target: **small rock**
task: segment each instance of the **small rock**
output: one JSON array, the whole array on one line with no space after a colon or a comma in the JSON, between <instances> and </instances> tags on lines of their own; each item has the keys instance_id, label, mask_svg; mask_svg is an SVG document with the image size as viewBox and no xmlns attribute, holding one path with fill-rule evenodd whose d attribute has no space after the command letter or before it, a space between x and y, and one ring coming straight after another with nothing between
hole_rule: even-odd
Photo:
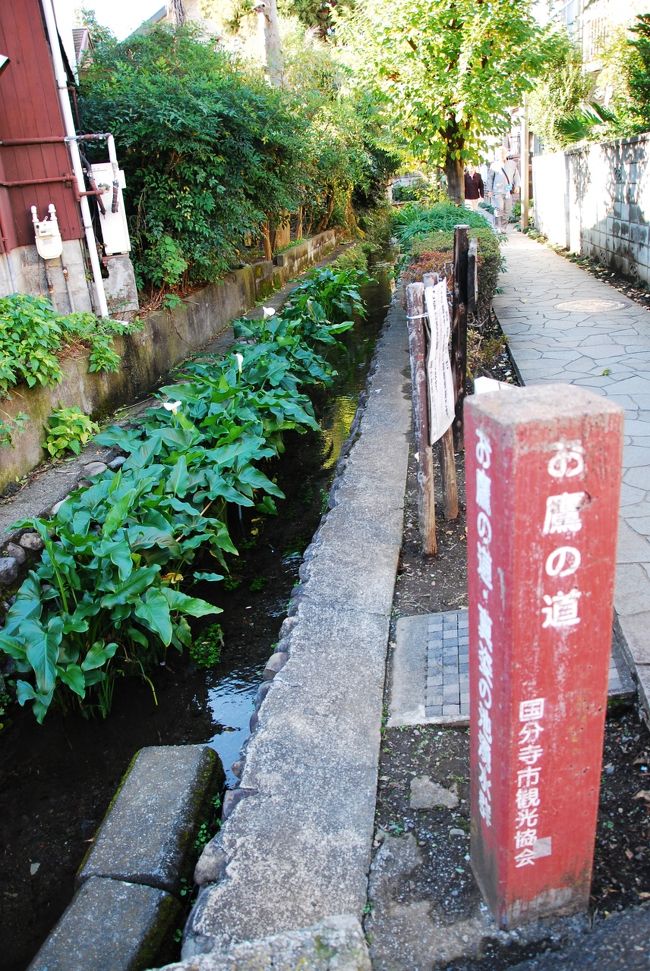
<instances>
[{"instance_id":1,"label":"small rock","mask_svg":"<svg viewBox=\"0 0 650 971\"><path fill-rule=\"evenodd\" d=\"M267 695L272 685L272 681L266 681L259 687L255 697L255 710L258 711Z\"/></svg>"},{"instance_id":2,"label":"small rock","mask_svg":"<svg viewBox=\"0 0 650 971\"><path fill-rule=\"evenodd\" d=\"M30 864L30 875L33 876L39 871L41 864L37 862L34 862Z\"/></svg>"},{"instance_id":3,"label":"small rock","mask_svg":"<svg viewBox=\"0 0 650 971\"><path fill-rule=\"evenodd\" d=\"M243 770L244 764L243 760L238 760L233 762L231 766L231 770L237 778L241 778Z\"/></svg>"},{"instance_id":4,"label":"small rock","mask_svg":"<svg viewBox=\"0 0 650 971\"><path fill-rule=\"evenodd\" d=\"M439 806L451 809L456 808L460 802L456 793L439 785L426 776L411 779L410 796L410 805L412 809L429 809Z\"/></svg>"},{"instance_id":5,"label":"small rock","mask_svg":"<svg viewBox=\"0 0 650 971\"><path fill-rule=\"evenodd\" d=\"M26 532L19 538L19 543L24 549L35 552L39 552L43 549L44 545L43 541L39 535L35 532Z\"/></svg>"},{"instance_id":6,"label":"small rock","mask_svg":"<svg viewBox=\"0 0 650 971\"><path fill-rule=\"evenodd\" d=\"M222 810L222 819L225 821L232 813L237 805L246 797L256 794L256 790L238 787L238 788L226 791L223 801Z\"/></svg>"},{"instance_id":7,"label":"small rock","mask_svg":"<svg viewBox=\"0 0 650 971\"><path fill-rule=\"evenodd\" d=\"M8 586L15 582L18 578L19 573L17 560L13 557L9 556L10 557L0 557L0 586Z\"/></svg>"},{"instance_id":8,"label":"small rock","mask_svg":"<svg viewBox=\"0 0 650 971\"><path fill-rule=\"evenodd\" d=\"M23 564L27 558L25 550L19 544L10 542L6 546L3 552L3 556L12 557L16 560L18 564Z\"/></svg>"},{"instance_id":9,"label":"small rock","mask_svg":"<svg viewBox=\"0 0 650 971\"><path fill-rule=\"evenodd\" d=\"M214 838L204 848L197 862L194 873L194 881L198 886L202 886L208 883L213 883L223 878L228 861L225 852Z\"/></svg>"},{"instance_id":10,"label":"small rock","mask_svg":"<svg viewBox=\"0 0 650 971\"><path fill-rule=\"evenodd\" d=\"M464 837L468 834L462 829L453 827L448 830L450 836L459 836Z\"/></svg>"},{"instance_id":11,"label":"small rock","mask_svg":"<svg viewBox=\"0 0 650 971\"><path fill-rule=\"evenodd\" d=\"M126 456L122 455L119 455L114 458L108 463L108 469L115 471L122 467L126 460Z\"/></svg>"},{"instance_id":12,"label":"small rock","mask_svg":"<svg viewBox=\"0 0 650 971\"><path fill-rule=\"evenodd\" d=\"M263 680L266 681L272 680L276 675L284 666L288 659L288 653L284 652L275 652L269 659L265 667L263 674Z\"/></svg>"},{"instance_id":13,"label":"small rock","mask_svg":"<svg viewBox=\"0 0 650 971\"><path fill-rule=\"evenodd\" d=\"M93 461L84 466L84 473L86 476L93 477L98 475L106 471L108 467L104 462L97 461Z\"/></svg>"}]
</instances>

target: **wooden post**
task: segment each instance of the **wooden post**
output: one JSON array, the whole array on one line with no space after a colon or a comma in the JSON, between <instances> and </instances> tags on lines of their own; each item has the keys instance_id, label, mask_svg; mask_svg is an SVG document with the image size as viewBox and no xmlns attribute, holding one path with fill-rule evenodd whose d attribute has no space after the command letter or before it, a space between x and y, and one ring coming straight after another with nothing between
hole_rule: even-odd
<instances>
[{"instance_id":1,"label":"wooden post","mask_svg":"<svg viewBox=\"0 0 650 971\"><path fill-rule=\"evenodd\" d=\"M456 417L454 423L454 430L458 447L463 448L463 405L465 394L467 359L467 302L468 234L468 225L456 225L454 237L454 291L452 321L452 365L454 376L456 400Z\"/></svg>"},{"instance_id":2,"label":"wooden post","mask_svg":"<svg viewBox=\"0 0 650 971\"><path fill-rule=\"evenodd\" d=\"M529 175L530 158L529 143L529 133L527 99L524 93L521 120L521 129L520 140L521 144L520 155L520 197L521 213L520 222L521 230L525 231L529 225L530 190Z\"/></svg>"},{"instance_id":3,"label":"wooden post","mask_svg":"<svg viewBox=\"0 0 650 971\"><path fill-rule=\"evenodd\" d=\"M478 247L478 240L475 238L469 241L468 256L467 281L467 312L475 316L477 312L478 298L478 267L477 263Z\"/></svg>"},{"instance_id":4,"label":"wooden post","mask_svg":"<svg viewBox=\"0 0 650 971\"><path fill-rule=\"evenodd\" d=\"M623 426L623 409L590 391L569 385L550 385L470 397L466 405L466 437L470 687L471 857L476 879L499 926L508 927L556 914L571 913L588 907L597 817L609 666Z\"/></svg>"},{"instance_id":5,"label":"wooden post","mask_svg":"<svg viewBox=\"0 0 650 971\"><path fill-rule=\"evenodd\" d=\"M415 441L417 456L418 508L420 531L424 555L434 555L437 551L435 520L435 500L432 450L429 441L429 428L427 394L426 351L423 321L424 315L424 285L420 283L412 283L406 289L409 349L412 383L413 417Z\"/></svg>"},{"instance_id":6,"label":"wooden post","mask_svg":"<svg viewBox=\"0 0 650 971\"><path fill-rule=\"evenodd\" d=\"M453 430L451 426L443 435L439 442L438 456L440 461L443 508L445 519L458 519L459 511L458 490L456 473ZM430 273L423 275L423 281L425 288L433 286L439 282L438 274Z\"/></svg>"}]
</instances>

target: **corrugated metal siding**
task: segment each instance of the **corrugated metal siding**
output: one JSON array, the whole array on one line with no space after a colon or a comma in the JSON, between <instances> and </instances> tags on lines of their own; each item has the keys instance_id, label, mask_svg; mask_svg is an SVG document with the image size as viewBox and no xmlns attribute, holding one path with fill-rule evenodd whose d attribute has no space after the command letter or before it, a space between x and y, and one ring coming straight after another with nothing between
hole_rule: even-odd
<instances>
[{"instance_id":1,"label":"corrugated metal siding","mask_svg":"<svg viewBox=\"0 0 650 971\"><path fill-rule=\"evenodd\" d=\"M0 76L0 139L60 136L65 134L49 47L43 22L39 0L0 0L0 52L9 55L11 62ZM31 243L34 239L30 207L36 205L41 219L45 216L50 202L55 205L63 239L74 239L82 236L78 205L71 183L15 188L0 188L0 219L8 250ZM7 182L72 175L72 167L67 147L62 143L11 147L0 145L0 181Z\"/></svg>"}]
</instances>

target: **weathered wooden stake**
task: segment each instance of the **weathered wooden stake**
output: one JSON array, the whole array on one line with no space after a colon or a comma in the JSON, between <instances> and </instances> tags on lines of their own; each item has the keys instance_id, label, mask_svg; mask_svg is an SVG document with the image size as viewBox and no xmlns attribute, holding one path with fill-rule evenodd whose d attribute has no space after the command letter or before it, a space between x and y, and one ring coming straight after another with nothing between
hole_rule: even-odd
<instances>
[{"instance_id":1,"label":"weathered wooden stake","mask_svg":"<svg viewBox=\"0 0 650 971\"><path fill-rule=\"evenodd\" d=\"M432 449L429 443L429 431L425 343L424 330L424 284L414 283L406 287L408 334L412 383L413 417L417 458L418 504L419 524L424 555L433 555L437 552L433 463Z\"/></svg>"},{"instance_id":2,"label":"weathered wooden stake","mask_svg":"<svg viewBox=\"0 0 650 971\"><path fill-rule=\"evenodd\" d=\"M591 391L565 385L550 385L470 397L465 404L466 432L470 687L471 857L475 876L499 926L507 927L554 914L572 913L588 906L595 837L608 680L624 411Z\"/></svg>"},{"instance_id":3,"label":"weathered wooden stake","mask_svg":"<svg viewBox=\"0 0 650 971\"><path fill-rule=\"evenodd\" d=\"M475 238L469 241L468 256L467 279L467 312L473 315L477 314L478 294L477 259L478 251L478 240Z\"/></svg>"},{"instance_id":4,"label":"weathered wooden stake","mask_svg":"<svg viewBox=\"0 0 650 971\"><path fill-rule=\"evenodd\" d=\"M468 225L456 225L454 236L454 287L452 321L452 365L454 376L456 399L456 417L453 425L458 448L463 449L463 403L464 402L467 364L467 282L468 260Z\"/></svg>"}]
</instances>

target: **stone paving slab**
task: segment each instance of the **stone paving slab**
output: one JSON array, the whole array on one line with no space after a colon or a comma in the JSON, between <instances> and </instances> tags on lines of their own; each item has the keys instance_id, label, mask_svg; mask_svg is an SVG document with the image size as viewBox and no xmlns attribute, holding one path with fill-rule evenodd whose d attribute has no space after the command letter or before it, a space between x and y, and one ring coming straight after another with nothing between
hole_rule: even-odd
<instances>
[{"instance_id":1,"label":"stone paving slab","mask_svg":"<svg viewBox=\"0 0 650 971\"><path fill-rule=\"evenodd\" d=\"M223 774L219 760L212 749L196 745L181 746L152 746L140 750L128 770L77 876L78 885L93 877L103 877L147 885L171 892L177 891L182 876L188 876L186 862L200 824L207 816L210 797L219 792L223 781Z\"/></svg>"},{"instance_id":2,"label":"stone paving slab","mask_svg":"<svg viewBox=\"0 0 650 971\"><path fill-rule=\"evenodd\" d=\"M636 668L640 699L650 717L650 541L647 534L650 514L650 439L646 427L650 402L650 312L568 260L522 234L511 231L504 252L507 266L499 281L501 292L494 297L494 308L521 376L526 384L559 381L596 390L625 408L625 441L615 596L615 605L625 646ZM554 353L568 349L576 353L564 359Z\"/></svg>"},{"instance_id":3,"label":"stone paving slab","mask_svg":"<svg viewBox=\"0 0 650 971\"><path fill-rule=\"evenodd\" d=\"M259 940L236 944L226 949L216 949L206 954L167 966L161 971L270 971L298 971L371 971L371 963L362 926L356 918L348 915L330 918L306 929L275 935Z\"/></svg>"},{"instance_id":4,"label":"stone paving slab","mask_svg":"<svg viewBox=\"0 0 650 971\"><path fill-rule=\"evenodd\" d=\"M93 877L82 886L29 967L29 971L123 971L150 966L156 959L161 943L168 935L181 914L180 904L173 896L157 888L115 880Z\"/></svg>"},{"instance_id":5,"label":"stone paving slab","mask_svg":"<svg viewBox=\"0 0 650 971\"><path fill-rule=\"evenodd\" d=\"M468 610L451 611L398 618L396 626L396 643L393 656L392 685L388 727L419 724L446 724L469 725L469 657ZM636 686L624 649L624 644L619 624L615 620L610 661L608 697L610 701L634 697Z\"/></svg>"}]
</instances>

